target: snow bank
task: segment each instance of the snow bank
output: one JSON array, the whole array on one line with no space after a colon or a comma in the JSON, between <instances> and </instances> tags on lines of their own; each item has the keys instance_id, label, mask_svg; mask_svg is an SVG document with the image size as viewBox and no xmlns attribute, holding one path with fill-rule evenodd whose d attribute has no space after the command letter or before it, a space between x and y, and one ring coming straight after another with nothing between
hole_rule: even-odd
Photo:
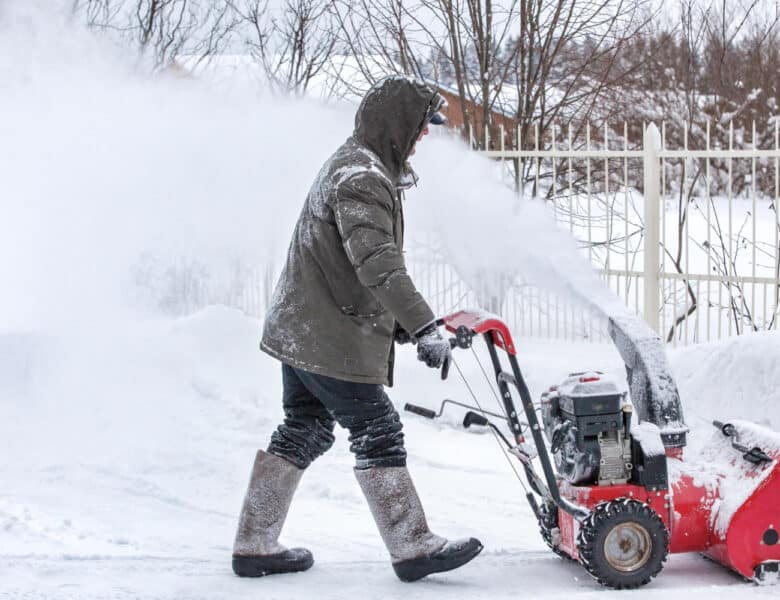
<instances>
[{"instance_id":1,"label":"snow bank","mask_svg":"<svg viewBox=\"0 0 780 600\"><path fill-rule=\"evenodd\" d=\"M705 425L715 419L725 421L736 417L757 422L780 430L780 336L776 333L757 333L705 344L700 344L669 351L669 357L676 380L686 415L695 415L699 421L698 425ZM697 426L689 416L690 425Z\"/></svg>"}]
</instances>

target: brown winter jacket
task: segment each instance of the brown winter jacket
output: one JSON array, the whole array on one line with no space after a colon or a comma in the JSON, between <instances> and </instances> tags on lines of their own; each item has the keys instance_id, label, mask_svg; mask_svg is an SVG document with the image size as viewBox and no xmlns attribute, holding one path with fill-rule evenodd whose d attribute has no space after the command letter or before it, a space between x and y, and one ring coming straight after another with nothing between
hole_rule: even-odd
<instances>
[{"instance_id":1,"label":"brown winter jacket","mask_svg":"<svg viewBox=\"0 0 780 600\"><path fill-rule=\"evenodd\" d=\"M356 113L354 134L326 161L311 188L293 234L286 261L265 320L261 349L293 367L343 380L376 384L391 384L392 377L394 322L413 333L433 321L435 316L408 276L403 255L403 224L401 180L409 176L405 163L437 96L435 90L406 78L392 77L377 83L366 95Z\"/></svg>"}]
</instances>

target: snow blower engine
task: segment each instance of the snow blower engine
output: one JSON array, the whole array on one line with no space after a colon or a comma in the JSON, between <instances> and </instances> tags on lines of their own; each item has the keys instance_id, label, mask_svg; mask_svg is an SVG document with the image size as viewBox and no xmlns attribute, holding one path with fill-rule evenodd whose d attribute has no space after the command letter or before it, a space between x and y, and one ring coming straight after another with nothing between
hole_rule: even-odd
<instances>
[{"instance_id":1,"label":"snow blower engine","mask_svg":"<svg viewBox=\"0 0 780 600\"><path fill-rule=\"evenodd\" d=\"M758 584L780 583L780 433L746 421L714 422L716 433L696 456L683 455L687 433L677 389L666 363L662 342L639 318L610 319L609 332L626 365L631 399L599 371L574 373L542 394L539 405L533 402L519 367L514 343L506 325L498 317L479 311L460 311L440 321L454 335L450 342L453 348L470 348L476 335L484 338L492 364L501 412L485 411L473 395L476 407L446 399L438 412L408 403L404 409L430 419L440 416L448 403L467 408L463 427L487 426L521 463L531 490L525 495L538 521L542 537L555 554L579 561L594 579L609 588L626 589L645 585L661 571L669 553L699 552ZM511 371L503 370L498 350L506 351ZM489 417L500 419L510 430L512 440ZM513 392L520 397L524 422L514 404ZM446 378L450 365L445 363L441 377Z\"/></svg>"}]
</instances>

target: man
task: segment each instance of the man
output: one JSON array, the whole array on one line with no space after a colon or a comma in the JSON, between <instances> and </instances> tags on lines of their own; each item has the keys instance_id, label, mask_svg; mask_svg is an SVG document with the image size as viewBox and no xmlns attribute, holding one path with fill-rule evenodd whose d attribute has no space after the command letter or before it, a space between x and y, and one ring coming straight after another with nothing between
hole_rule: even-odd
<instances>
[{"instance_id":1,"label":"man","mask_svg":"<svg viewBox=\"0 0 780 600\"><path fill-rule=\"evenodd\" d=\"M400 579L409 581L463 565L481 552L482 544L475 538L451 542L431 532L407 468L401 421L382 386L392 384L394 338L414 338L419 359L438 369L449 356L449 343L438 332L434 315L407 273L402 252L403 236L402 190L417 182L407 160L431 124L443 124L443 98L429 86L400 77L388 77L371 88L357 110L354 133L323 166L310 191L294 231L287 259L265 321L261 349L282 361L284 422L273 434L267 452L258 451L241 514L234 547L233 570L239 577L307 570L314 562L308 549L287 549L277 541L296 486L309 464L332 446L335 421L349 430L350 449L356 456L355 473Z\"/></svg>"}]
</instances>

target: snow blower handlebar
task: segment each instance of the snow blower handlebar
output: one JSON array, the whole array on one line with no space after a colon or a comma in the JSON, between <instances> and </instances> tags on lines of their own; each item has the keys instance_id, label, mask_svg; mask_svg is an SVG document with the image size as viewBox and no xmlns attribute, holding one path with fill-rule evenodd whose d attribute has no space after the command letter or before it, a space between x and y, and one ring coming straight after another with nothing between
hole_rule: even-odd
<instances>
[{"instance_id":1,"label":"snow blower handlebar","mask_svg":"<svg viewBox=\"0 0 780 600\"><path fill-rule=\"evenodd\" d=\"M482 335L487 346L505 415L496 415L507 422L518 448L525 445L523 431L509 385L517 389L543 472L544 480L535 473L530 458L522 462L530 484L535 491L555 504L578 520L585 518L587 511L561 497L548 452L543 439L540 426L529 390L521 373L516 356L516 347L506 324L498 316L478 311L460 311L437 321L456 336L450 340L452 348L471 348L473 336ZM430 418L438 416L430 410L407 404L406 410ZM504 371L496 348L506 350L512 373ZM479 424L484 417L474 413L470 420L467 414L463 425ZM442 376L446 377L447 364L443 367ZM510 442L502 435L506 444L514 449Z\"/></svg>"}]
</instances>

